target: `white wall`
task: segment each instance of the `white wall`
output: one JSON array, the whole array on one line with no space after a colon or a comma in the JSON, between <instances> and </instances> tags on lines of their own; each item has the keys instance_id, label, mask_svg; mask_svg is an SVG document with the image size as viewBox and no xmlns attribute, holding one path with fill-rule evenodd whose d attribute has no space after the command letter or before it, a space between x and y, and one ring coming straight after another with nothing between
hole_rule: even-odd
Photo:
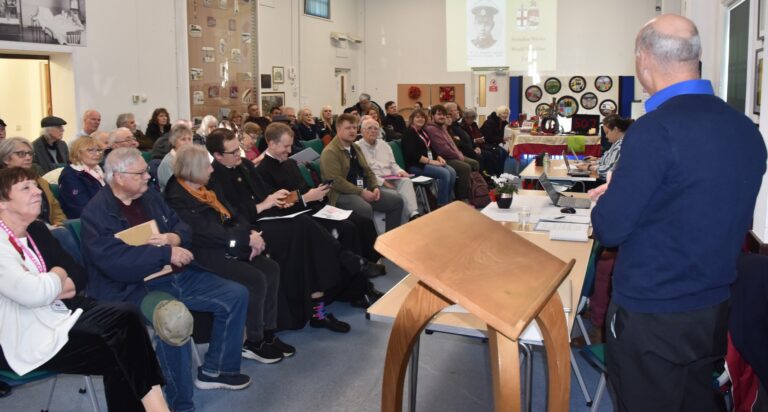
<instances>
[{"instance_id":1,"label":"white wall","mask_svg":"<svg viewBox=\"0 0 768 412\"><path fill-rule=\"evenodd\" d=\"M334 46L330 37L331 32L344 32L361 38L362 17L360 3L354 0L335 0L331 2L331 19L327 20L303 15L303 0L261 1L258 12L259 26L258 30L259 44L259 69L261 73L272 73L272 66L283 66L286 70L286 79L284 84L274 84L272 90L261 90L268 91L286 92L286 105L297 107L309 106L315 115L319 115L321 105L331 104L337 114L343 107L340 100L340 93L335 77L334 68L349 68L352 84L359 88L361 74L360 70L364 45L351 45L344 41L341 48ZM288 72L291 67L295 68L296 78L292 80L288 78ZM356 100L356 95L350 97Z\"/></svg>"},{"instance_id":2,"label":"white wall","mask_svg":"<svg viewBox=\"0 0 768 412\"><path fill-rule=\"evenodd\" d=\"M470 73L462 72L446 73L445 24L445 0L414 1L404 0L379 1L365 0L365 87L378 101L395 100L397 83L464 83L467 88L467 105L474 106L477 92L473 87L476 81ZM636 33L643 24L655 16L656 0L619 1L611 0L570 0L558 2L557 70L540 73L543 75L634 75L634 61L633 47ZM487 93L486 109L479 112L491 111L499 104L508 104L508 82L499 81L499 93ZM521 72L511 72L510 75L526 75Z\"/></svg>"}]
</instances>

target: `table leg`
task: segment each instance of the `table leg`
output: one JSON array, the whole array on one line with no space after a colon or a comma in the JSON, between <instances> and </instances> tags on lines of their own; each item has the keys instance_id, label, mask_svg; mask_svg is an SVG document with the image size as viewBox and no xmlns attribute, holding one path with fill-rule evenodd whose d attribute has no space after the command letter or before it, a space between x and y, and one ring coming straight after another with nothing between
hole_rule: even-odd
<instances>
[{"instance_id":1,"label":"table leg","mask_svg":"<svg viewBox=\"0 0 768 412\"><path fill-rule=\"evenodd\" d=\"M409 370L410 375L409 376L410 385L409 392L409 412L416 412L417 389L418 385L418 369L419 363L420 341L420 337L417 337L414 342L412 347Z\"/></svg>"},{"instance_id":2,"label":"table leg","mask_svg":"<svg viewBox=\"0 0 768 412\"><path fill-rule=\"evenodd\" d=\"M555 412L568 411L570 391L570 351L567 328L563 314L563 307L558 293L554 293L536 317L537 323L541 331L547 356L548 384L548 409Z\"/></svg>"},{"instance_id":3,"label":"table leg","mask_svg":"<svg viewBox=\"0 0 768 412\"><path fill-rule=\"evenodd\" d=\"M498 412L507 411L512 411L516 412L520 411L521 398L520 383L519 349L517 342L511 340L488 325L489 348L491 360L491 369L493 386L494 406L494 410Z\"/></svg>"},{"instance_id":4,"label":"table leg","mask_svg":"<svg viewBox=\"0 0 768 412\"><path fill-rule=\"evenodd\" d=\"M414 346L421 332L435 315L451 303L421 282L419 282L407 296L397 315L389 338L383 376L381 410L385 412L398 412L402 411L403 395L403 385L408 362Z\"/></svg>"}]
</instances>

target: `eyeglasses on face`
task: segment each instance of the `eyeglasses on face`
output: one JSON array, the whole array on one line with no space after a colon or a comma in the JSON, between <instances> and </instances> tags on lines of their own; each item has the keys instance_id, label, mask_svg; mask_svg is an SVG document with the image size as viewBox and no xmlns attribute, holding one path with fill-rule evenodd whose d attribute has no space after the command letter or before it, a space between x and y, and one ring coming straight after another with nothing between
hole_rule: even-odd
<instances>
[{"instance_id":1,"label":"eyeglasses on face","mask_svg":"<svg viewBox=\"0 0 768 412\"><path fill-rule=\"evenodd\" d=\"M228 155L226 154L233 155L238 155L239 157L240 150L239 148L231 151L224 151L220 153L223 155Z\"/></svg>"},{"instance_id":2,"label":"eyeglasses on face","mask_svg":"<svg viewBox=\"0 0 768 412\"><path fill-rule=\"evenodd\" d=\"M115 173L128 174L141 176L145 174L149 174L149 167L148 167L142 171L135 172L125 171L121 171Z\"/></svg>"},{"instance_id":3,"label":"eyeglasses on face","mask_svg":"<svg viewBox=\"0 0 768 412\"><path fill-rule=\"evenodd\" d=\"M97 148L88 148L83 150L89 153L90 154L99 154L103 153L103 149Z\"/></svg>"},{"instance_id":4,"label":"eyeglasses on face","mask_svg":"<svg viewBox=\"0 0 768 412\"><path fill-rule=\"evenodd\" d=\"M28 157L32 157L34 154L34 152L30 151L14 151L13 154L20 158Z\"/></svg>"}]
</instances>

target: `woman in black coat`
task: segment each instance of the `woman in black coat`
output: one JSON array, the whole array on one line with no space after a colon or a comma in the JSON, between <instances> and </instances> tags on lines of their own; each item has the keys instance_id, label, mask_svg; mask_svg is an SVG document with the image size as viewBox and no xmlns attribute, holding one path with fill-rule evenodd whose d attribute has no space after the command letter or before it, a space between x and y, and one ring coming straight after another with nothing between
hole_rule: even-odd
<instances>
[{"instance_id":1,"label":"woman in black coat","mask_svg":"<svg viewBox=\"0 0 768 412\"><path fill-rule=\"evenodd\" d=\"M170 131L171 125L170 117L168 111L164 108L158 108L153 111L152 116L147 126L145 136L149 138L154 142L160 137Z\"/></svg>"},{"instance_id":2,"label":"woman in black coat","mask_svg":"<svg viewBox=\"0 0 768 412\"><path fill-rule=\"evenodd\" d=\"M243 347L243 356L264 363L273 363L293 354L295 349L281 341L274 334L277 327L277 312L280 269L277 263L264 255L265 243L259 232L251 229L248 223L232 213L233 209L204 186L208 181L211 170L207 152L201 146L190 145L177 152L173 177L167 182L166 189L166 201L193 230L191 250L197 262L223 277L242 284L249 289L249 302L246 320L246 341Z\"/></svg>"}]
</instances>

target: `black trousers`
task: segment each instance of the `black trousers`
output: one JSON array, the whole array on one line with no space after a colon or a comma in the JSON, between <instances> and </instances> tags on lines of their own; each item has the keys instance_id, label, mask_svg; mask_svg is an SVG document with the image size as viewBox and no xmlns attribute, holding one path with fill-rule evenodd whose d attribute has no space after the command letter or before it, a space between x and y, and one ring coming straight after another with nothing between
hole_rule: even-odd
<instances>
[{"instance_id":1,"label":"black trousers","mask_svg":"<svg viewBox=\"0 0 768 412\"><path fill-rule=\"evenodd\" d=\"M240 283L248 289L249 298L245 324L247 340L254 342L262 340L264 331L276 329L277 325L278 292L280 281L280 268L277 262L266 257L262 254L249 262L222 257L218 258L201 256L200 263L204 266L223 278Z\"/></svg>"},{"instance_id":2,"label":"black trousers","mask_svg":"<svg viewBox=\"0 0 768 412\"><path fill-rule=\"evenodd\" d=\"M643 313L631 312L611 302L606 321L606 363L609 381L617 395L618 411L680 411L705 412L719 410L712 381L716 363L724 358L727 348L726 335L727 331L728 301L704 309L677 313Z\"/></svg>"},{"instance_id":3,"label":"black trousers","mask_svg":"<svg viewBox=\"0 0 768 412\"><path fill-rule=\"evenodd\" d=\"M85 298L77 297L66 302L70 309L82 308L84 312L69 332L69 340L53 358L38 368L40 370L74 374L103 375L107 406L110 411L144 411L141 400L153 386L163 384L164 380L140 313L129 303L104 303ZM10 369L0 348L0 368Z\"/></svg>"}]
</instances>

